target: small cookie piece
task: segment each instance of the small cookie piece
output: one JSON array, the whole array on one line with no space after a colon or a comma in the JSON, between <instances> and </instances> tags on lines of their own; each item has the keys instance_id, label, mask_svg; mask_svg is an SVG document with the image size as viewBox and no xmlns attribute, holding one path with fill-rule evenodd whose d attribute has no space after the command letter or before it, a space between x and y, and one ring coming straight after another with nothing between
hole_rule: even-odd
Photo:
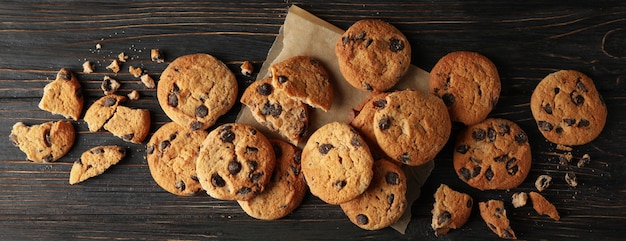
<instances>
[{"instance_id":1,"label":"small cookie piece","mask_svg":"<svg viewBox=\"0 0 626 241\"><path fill-rule=\"evenodd\" d=\"M541 192L546 189L551 185L552 177L548 175L541 175L536 179L535 184L535 186L538 191Z\"/></svg>"},{"instance_id":2,"label":"small cookie piece","mask_svg":"<svg viewBox=\"0 0 626 241\"><path fill-rule=\"evenodd\" d=\"M142 143L149 133L151 121L150 112L145 109L134 109L124 106L117 106L115 113L113 115L103 127L106 130L110 132L115 136L120 138L125 141L138 144Z\"/></svg>"},{"instance_id":3,"label":"small cookie piece","mask_svg":"<svg viewBox=\"0 0 626 241\"><path fill-rule=\"evenodd\" d=\"M85 61L82 66L83 68L83 73L89 74L90 73L94 72L93 66L90 61Z\"/></svg>"},{"instance_id":4,"label":"small cookie piece","mask_svg":"<svg viewBox=\"0 0 626 241\"><path fill-rule=\"evenodd\" d=\"M28 126L21 122L14 124L9 137L15 147L19 147L21 151L25 153L28 160L39 163L53 162L65 155L72 148L75 138L75 131L73 126L70 122L64 121L58 121L56 122L48 122L36 125Z\"/></svg>"},{"instance_id":5,"label":"small cookie piece","mask_svg":"<svg viewBox=\"0 0 626 241\"><path fill-rule=\"evenodd\" d=\"M82 112L84 100L80 84L73 73L67 69L63 68L58 71L58 72L55 80L45 86L42 98L38 106L41 109L51 113L61 115L68 119L78 120Z\"/></svg>"},{"instance_id":6,"label":"small cookie piece","mask_svg":"<svg viewBox=\"0 0 626 241\"><path fill-rule=\"evenodd\" d=\"M429 80L431 93L441 98L448 108L451 120L460 122L466 125L473 125L485 119L497 103L498 101L501 89L501 83L496 66L486 57L478 53L465 51L458 51L449 53L442 57L436 64L431 71Z\"/></svg>"},{"instance_id":7,"label":"small cookie piece","mask_svg":"<svg viewBox=\"0 0 626 241\"><path fill-rule=\"evenodd\" d=\"M547 215L551 218L556 221L560 220L560 217L556 208L553 204L548 201L545 197L540 194L536 192L530 192L529 195L533 205L533 208L538 214L543 215Z\"/></svg>"},{"instance_id":8,"label":"small cookie piece","mask_svg":"<svg viewBox=\"0 0 626 241\"><path fill-rule=\"evenodd\" d=\"M125 62L127 61L129 57L123 52L119 53L117 57L118 57L118 61L121 62Z\"/></svg>"},{"instance_id":9,"label":"small cookie piece","mask_svg":"<svg viewBox=\"0 0 626 241\"><path fill-rule=\"evenodd\" d=\"M139 78L142 75L143 71L140 67L129 66L129 73L133 75L135 78Z\"/></svg>"},{"instance_id":10,"label":"small cookie piece","mask_svg":"<svg viewBox=\"0 0 626 241\"><path fill-rule=\"evenodd\" d=\"M270 140L276 156L276 164L270 181L263 192L249 200L245 201L237 201L241 208L250 216L258 219L267 220L273 220L281 218L287 215L299 206L306 193L307 187L303 177L300 166L301 162L301 151L296 147L286 142L278 140Z\"/></svg>"},{"instance_id":11,"label":"small cookie piece","mask_svg":"<svg viewBox=\"0 0 626 241\"><path fill-rule=\"evenodd\" d=\"M90 132L95 132L101 129L108 120L112 117L120 103L125 101L127 97L116 95L106 95L95 101L87 110L83 119L88 124L88 128Z\"/></svg>"},{"instance_id":12,"label":"small cookie piece","mask_svg":"<svg viewBox=\"0 0 626 241\"><path fill-rule=\"evenodd\" d=\"M598 92L591 78L580 72L573 70L561 70L550 74L543 79L537 86L533 92L530 102L531 110L540 132L547 140L556 144L567 145L582 145L591 142L600 134L604 127L607 116L607 108L602 98Z\"/></svg>"},{"instance_id":13,"label":"small cookie piece","mask_svg":"<svg viewBox=\"0 0 626 241\"><path fill-rule=\"evenodd\" d=\"M171 62L166 69L162 72L157 88L157 97L160 105L168 117L179 124L193 130L206 129L214 124L218 118L230 110L237 100L238 87L235 76L224 63L212 56L207 54L190 54L178 58Z\"/></svg>"},{"instance_id":14,"label":"small cookie piece","mask_svg":"<svg viewBox=\"0 0 626 241\"><path fill-rule=\"evenodd\" d=\"M165 61L162 52L158 49L151 49L151 61L154 62L159 63L163 63Z\"/></svg>"},{"instance_id":15,"label":"small cookie piece","mask_svg":"<svg viewBox=\"0 0 626 241\"><path fill-rule=\"evenodd\" d=\"M514 232L510 226L510 222L507 217L505 208L504 207L504 202L497 200L490 200L486 202L479 202L479 206L480 214L483 219L489 228L501 238L510 239L517 239Z\"/></svg>"},{"instance_id":16,"label":"small cookie piece","mask_svg":"<svg viewBox=\"0 0 626 241\"><path fill-rule=\"evenodd\" d=\"M139 92L136 90L135 90L131 91L131 92L127 94L128 99L133 100L138 100L140 96Z\"/></svg>"},{"instance_id":17,"label":"small cookie piece","mask_svg":"<svg viewBox=\"0 0 626 241\"><path fill-rule=\"evenodd\" d=\"M411 62L411 47L409 42L405 36L394 26L386 22L379 20L368 20L357 21L350 27L346 31L336 43L335 48L335 53L338 59L339 67L342 74L347 81L354 87L358 89L372 91L384 91L394 86L408 70Z\"/></svg>"},{"instance_id":18,"label":"small cookie piece","mask_svg":"<svg viewBox=\"0 0 626 241\"><path fill-rule=\"evenodd\" d=\"M142 74L140 78L141 82L148 88L155 88L156 86L156 85L153 79L147 74Z\"/></svg>"},{"instance_id":19,"label":"small cookie piece","mask_svg":"<svg viewBox=\"0 0 626 241\"><path fill-rule=\"evenodd\" d=\"M302 171L312 194L329 204L340 204L352 200L364 192L370 184L373 176L373 172L372 167L374 162L367 145L357 131L345 123L335 122L331 122L321 127L311 135L303 149L302 154Z\"/></svg>"},{"instance_id":20,"label":"small cookie piece","mask_svg":"<svg viewBox=\"0 0 626 241\"><path fill-rule=\"evenodd\" d=\"M374 131L374 116L377 110L385 106L386 102L385 97L389 94L384 92L379 93L373 93L368 96L360 105L352 110L356 112L356 116L350 121L350 125L359 132L366 142L375 159L379 159L375 157L382 157L385 155L379 146Z\"/></svg>"},{"instance_id":21,"label":"small cookie piece","mask_svg":"<svg viewBox=\"0 0 626 241\"><path fill-rule=\"evenodd\" d=\"M242 75L247 76L251 76L254 70L254 66L248 61L244 61L240 67Z\"/></svg>"},{"instance_id":22,"label":"small cookie piece","mask_svg":"<svg viewBox=\"0 0 626 241\"><path fill-rule=\"evenodd\" d=\"M468 127L461 131L457 137L453 159L454 167L459 178L471 186L481 190L505 190L514 188L521 184L529 173L532 160L530 147L527 135L518 125L511 121L497 118L489 118L477 124Z\"/></svg>"},{"instance_id":23,"label":"small cookie piece","mask_svg":"<svg viewBox=\"0 0 626 241\"><path fill-rule=\"evenodd\" d=\"M114 72L114 73L118 73L120 70L120 66L118 60L114 60L105 68L108 69ZM119 54L122 55L123 55L123 53ZM124 62L126 61L122 61L120 62Z\"/></svg>"},{"instance_id":24,"label":"small cookie piece","mask_svg":"<svg viewBox=\"0 0 626 241\"><path fill-rule=\"evenodd\" d=\"M105 95L109 95L113 94L120 88L121 84L116 80L108 76L104 76L103 80L101 84L101 88L103 91Z\"/></svg>"},{"instance_id":25,"label":"small cookie piece","mask_svg":"<svg viewBox=\"0 0 626 241\"><path fill-rule=\"evenodd\" d=\"M271 83L271 78L266 78L252 83L244 92L240 101L248 107L256 120L273 131L278 133L289 140L292 144L297 145L305 138L307 134L309 117L307 105L291 98L284 92L275 90Z\"/></svg>"},{"instance_id":26,"label":"small cookie piece","mask_svg":"<svg viewBox=\"0 0 626 241\"><path fill-rule=\"evenodd\" d=\"M517 192L519 193L514 193L512 196L512 203L515 209L516 208L517 208L525 206L527 202L528 196L525 192Z\"/></svg>"},{"instance_id":27,"label":"small cookie piece","mask_svg":"<svg viewBox=\"0 0 626 241\"><path fill-rule=\"evenodd\" d=\"M451 130L451 122L445 105L442 100L431 94L413 90L403 90L388 94L383 101L378 102L379 108L375 114L373 123L376 139L382 150L391 158L401 163L413 166L419 166L433 159L444 146L450 136Z\"/></svg>"},{"instance_id":28,"label":"small cookie piece","mask_svg":"<svg viewBox=\"0 0 626 241\"><path fill-rule=\"evenodd\" d=\"M196 169L198 177L202 186L211 197L223 200L249 200L263 191L270 180L276 160L272 145L264 135L256 129L248 125L237 123L231 123L222 125L211 131L203 142L196 164Z\"/></svg>"},{"instance_id":29,"label":"small cookie piece","mask_svg":"<svg viewBox=\"0 0 626 241\"><path fill-rule=\"evenodd\" d=\"M160 127L152 136L146 146L146 157L151 174L156 183L165 190L173 194L183 196L189 196L198 193L202 188L196 173L196 161L201 146L208 133L203 130L198 130L194 131L183 127L174 122L169 122Z\"/></svg>"},{"instance_id":30,"label":"small cookie piece","mask_svg":"<svg viewBox=\"0 0 626 241\"><path fill-rule=\"evenodd\" d=\"M110 167L116 164L126 156L126 149L122 146L112 146L100 146L94 147L82 153L81 157L75 161L70 172L69 183L72 185L83 181L89 178L97 176L105 172Z\"/></svg>"},{"instance_id":31,"label":"small cookie piece","mask_svg":"<svg viewBox=\"0 0 626 241\"><path fill-rule=\"evenodd\" d=\"M407 206L406 193L406 177L403 170L395 163L381 158L374 163L373 172L373 178L369 186L365 192L353 200L340 204L341 209L349 217L350 221L362 229L371 230L376 230L384 228L396 223L403 214Z\"/></svg>"},{"instance_id":32,"label":"small cookie piece","mask_svg":"<svg viewBox=\"0 0 626 241\"><path fill-rule=\"evenodd\" d=\"M269 67L272 75L272 85L281 91L285 92L289 96L316 108L326 111L330 110L333 100L333 90L329 75L327 71L318 60L307 56L295 56L282 61Z\"/></svg>"},{"instance_id":33,"label":"small cookie piece","mask_svg":"<svg viewBox=\"0 0 626 241\"><path fill-rule=\"evenodd\" d=\"M566 182L569 186L574 187L578 186L578 184L576 176L574 172L567 172L564 178Z\"/></svg>"},{"instance_id":34,"label":"small cookie piece","mask_svg":"<svg viewBox=\"0 0 626 241\"><path fill-rule=\"evenodd\" d=\"M471 213L473 205L473 198L467 194L456 191L444 184L441 184L434 195L435 199L434 207L432 211L433 216L432 219L431 226L435 233L435 237L441 234L445 234L451 229L458 229L467 221Z\"/></svg>"},{"instance_id":35,"label":"small cookie piece","mask_svg":"<svg viewBox=\"0 0 626 241\"><path fill-rule=\"evenodd\" d=\"M581 168L587 165L591 162L590 155L588 154L584 154L579 160L577 163L577 167Z\"/></svg>"}]
</instances>

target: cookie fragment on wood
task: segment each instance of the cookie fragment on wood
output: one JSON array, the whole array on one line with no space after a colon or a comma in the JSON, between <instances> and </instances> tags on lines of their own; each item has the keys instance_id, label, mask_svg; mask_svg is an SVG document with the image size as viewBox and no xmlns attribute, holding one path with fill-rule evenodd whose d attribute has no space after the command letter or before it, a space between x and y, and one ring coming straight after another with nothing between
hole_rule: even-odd
<instances>
[{"instance_id":1,"label":"cookie fragment on wood","mask_svg":"<svg viewBox=\"0 0 626 241\"><path fill-rule=\"evenodd\" d=\"M241 70L241 73L245 76L247 76L250 77L254 70L254 66L248 61L244 61L242 65L240 66Z\"/></svg>"},{"instance_id":2,"label":"cookie fragment on wood","mask_svg":"<svg viewBox=\"0 0 626 241\"><path fill-rule=\"evenodd\" d=\"M577 163L577 167L581 168L589 164L591 160L590 159L590 155L588 154L584 154L579 160Z\"/></svg>"},{"instance_id":3,"label":"cookie fragment on wood","mask_svg":"<svg viewBox=\"0 0 626 241\"><path fill-rule=\"evenodd\" d=\"M90 74L88 73L93 73L94 71L93 66L90 61L85 61L82 66L83 68L83 73Z\"/></svg>"},{"instance_id":4,"label":"cookie fragment on wood","mask_svg":"<svg viewBox=\"0 0 626 241\"><path fill-rule=\"evenodd\" d=\"M135 78L139 78L143 72L143 70L141 68L132 66L129 66L129 73L133 75Z\"/></svg>"},{"instance_id":5,"label":"cookie fragment on wood","mask_svg":"<svg viewBox=\"0 0 626 241\"><path fill-rule=\"evenodd\" d=\"M158 63L163 63L164 61L164 59L163 55L159 49L151 49L151 61Z\"/></svg>"},{"instance_id":6,"label":"cookie fragment on wood","mask_svg":"<svg viewBox=\"0 0 626 241\"><path fill-rule=\"evenodd\" d=\"M536 192L530 192L529 195L533 205L533 207L538 214L543 215L547 215L551 218L557 221L561 219L556 208L553 204L548 201L545 197L540 194Z\"/></svg>"},{"instance_id":7,"label":"cookie fragment on wood","mask_svg":"<svg viewBox=\"0 0 626 241\"><path fill-rule=\"evenodd\" d=\"M75 131L73 126L70 122L64 121L58 121L56 122L48 122L36 125L27 126L22 122L18 122L13 125L10 136L9 137L14 146L19 147L20 150L25 153L28 160L39 163L44 163L56 161L67 153L71 148L75 139Z\"/></svg>"},{"instance_id":8,"label":"cookie fragment on wood","mask_svg":"<svg viewBox=\"0 0 626 241\"><path fill-rule=\"evenodd\" d=\"M156 85L153 79L147 74L142 74L140 78L142 83L148 88L155 88L156 86Z\"/></svg>"},{"instance_id":9,"label":"cookie fragment on wood","mask_svg":"<svg viewBox=\"0 0 626 241\"><path fill-rule=\"evenodd\" d=\"M469 217L473 206L473 199L467 194L456 191L444 184L441 184L434 195L435 199L434 207L431 213L433 214L432 218L431 227L435 232L435 236L447 233L450 229L458 229L464 224L465 224Z\"/></svg>"},{"instance_id":10,"label":"cookie fragment on wood","mask_svg":"<svg viewBox=\"0 0 626 241\"><path fill-rule=\"evenodd\" d=\"M69 69L61 68L58 72L55 80L45 86L43 96L38 106L41 109L51 113L61 115L68 119L78 120L81 114L84 101L84 98L82 93L81 86L74 74Z\"/></svg>"},{"instance_id":11,"label":"cookie fragment on wood","mask_svg":"<svg viewBox=\"0 0 626 241\"><path fill-rule=\"evenodd\" d=\"M118 61L121 62L126 62L129 57L123 52L122 52L120 53L119 53L117 57L118 57Z\"/></svg>"},{"instance_id":12,"label":"cookie fragment on wood","mask_svg":"<svg viewBox=\"0 0 626 241\"><path fill-rule=\"evenodd\" d=\"M114 72L114 73L118 73L120 69L120 66L118 60L114 60L105 68L108 69Z\"/></svg>"},{"instance_id":13,"label":"cookie fragment on wood","mask_svg":"<svg viewBox=\"0 0 626 241\"><path fill-rule=\"evenodd\" d=\"M140 96L138 91L136 90L134 90L128 94L127 93L127 97L131 100L138 100Z\"/></svg>"},{"instance_id":14,"label":"cookie fragment on wood","mask_svg":"<svg viewBox=\"0 0 626 241\"><path fill-rule=\"evenodd\" d=\"M69 184L75 184L83 181L89 178L97 176L105 172L110 167L116 164L125 157L126 151L124 147L116 146L97 146L83 153L79 159L75 161L70 172Z\"/></svg>"},{"instance_id":15,"label":"cookie fragment on wood","mask_svg":"<svg viewBox=\"0 0 626 241\"><path fill-rule=\"evenodd\" d=\"M509 219L507 217L506 210L502 201L496 200L490 200L488 201L479 203L480 214L483 219L489 228L501 238L510 239L517 239L514 232L511 228Z\"/></svg>"},{"instance_id":16,"label":"cookie fragment on wood","mask_svg":"<svg viewBox=\"0 0 626 241\"><path fill-rule=\"evenodd\" d=\"M121 84L116 80L108 76L104 76L103 80L101 84L101 88L103 91L105 95L109 95L113 94L120 88Z\"/></svg>"},{"instance_id":17,"label":"cookie fragment on wood","mask_svg":"<svg viewBox=\"0 0 626 241\"><path fill-rule=\"evenodd\" d=\"M539 192L541 192L549 187L551 183L552 179L552 177L548 175L541 175L536 179L535 184L535 186Z\"/></svg>"},{"instance_id":18,"label":"cookie fragment on wood","mask_svg":"<svg viewBox=\"0 0 626 241\"><path fill-rule=\"evenodd\" d=\"M516 208L517 208L525 206L527 202L528 196L525 192L517 192L519 193L514 193L512 196L512 203L515 209Z\"/></svg>"}]
</instances>

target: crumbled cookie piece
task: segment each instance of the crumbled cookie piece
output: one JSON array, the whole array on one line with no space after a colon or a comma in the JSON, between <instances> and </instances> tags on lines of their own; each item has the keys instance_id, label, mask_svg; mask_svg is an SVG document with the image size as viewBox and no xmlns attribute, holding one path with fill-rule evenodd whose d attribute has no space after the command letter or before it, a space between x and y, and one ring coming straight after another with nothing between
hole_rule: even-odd
<instances>
[{"instance_id":1,"label":"crumbled cookie piece","mask_svg":"<svg viewBox=\"0 0 626 241\"><path fill-rule=\"evenodd\" d=\"M143 71L141 68L132 66L129 66L129 73L131 73L135 78L139 78L142 75Z\"/></svg>"},{"instance_id":2,"label":"crumbled cookie piece","mask_svg":"<svg viewBox=\"0 0 626 241\"><path fill-rule=\"evenodd\" d=\"M241 73L245 76L247 76L250 77L254 70L254 66L248 61L244 61L242 65L240 66L241 70Z\"/></svg>"},{"instance_id":3,"label":"crumbled cookie piece","mask_svg":"<svg viewBox=\"0 0 626 241\"><path fill-rule=\"evenodd\" d=\"M531 200L533 204L533 207L538 214L543 215L547 215L551 218L557 221L561 219L557 211L555 206L546 199L540 194L536 192L530 192L529 195Z\"/></svg>"},{"instance_id":4,"label":"crumbled cookie piece","mask_svg":"<svg viewBox=\"0 0 626 241\"><path fill-rule=\"evenodd\" d=\"M158 49L151 49L151 61L158 63L162 63L164 62L164 58L160 50Z\"/></svg>"},{"instance_id":5,"label":"crumbled cookie piece","mask_svg":"<svg viewBox=\"0 0 626 241\"><path fill-rule=\"evenodd\" d=\"M566 152L564 153L559 155L559 165L565 166L570 164L571 160L572 160L573 156L571 152Z\"/></svg>"},{"instance_id":6,"label":"crumbled cookie piece","mask_svg":"<svg viewBox=\"0 0 626 241\"><path fill-rule=\"evenodd\" d=\"M566 145L558 144L557 144L556 148L557 150L566 151L571 151L573 150L572 147Z\"/></svg>"},{"instance_id":7,"label":"crumbled cookie piece","mask_svg":"<svg viewBox=\"0 0 626 241\"><path fill-rule=\"evenodd\" d=\"M519 193L514 193L512 196L512 203L515 209L516 208L517 208L525 206L527 202L528 196L525 192L517 192Z\"/></svg>"},{"instance_id":8,"label":"crumbled cookie piece","mask_svg":"<svg viewBox=\"0 0 626 241\"><path fill-rule=\"evenodd\" d=\"M96 146L82 153L81 157L75 161L70 172L69 183L72 185L93 177L97 176L103 173L110 167L117 164L120 160L124 158L126 154L126 148L119 146Z\"/></svg>"},{"instance_id":9,"label":"crumbled cookie piece","mask_svg":"<svg viewBox=\"0 0 626 241\"><path fill-rule=\"evenodd\" d=\"M141 78L141 82L148 88L155 88L156 86L155 82L154 81L148 74L144 74L139 78Z\"/></svg>"},{"instance_id":10,"label":"crumbled cookie piece","mask_svg":"<svg viewBox=\"0 0 626 241\"><path fill-rule=\"evenodd\" d=\"M565 175L565 180L568 185L572 187L576 187L578 185L576 176L574 172L567 172Z\"/></svg>"},{"instance_id":11,"label":"crumbled cookie piece","mask_svg":"<svg viewBox=\"0 0 626 241\"><path fill-rule=\"evenodd\" d=\"M121 84L116 80L108 76L104 76L104 78L101 85L101 88L105 94L105 95L109 95L115 93L119 88Z\"/></svg>"},{"instance_id":12,"label":"crumbled cookie piece","mask_svg":"<svg viewBox=\"0 0 626 241\"><path fill-rule=\"evenodd\" d=\"M121 62L126 62L129 57L123 52L122 52L116 57L118 57L118 61Z\"/></svg>"},{"instance_id":13,"label":"crumbled cookie piece","mask_svg":"<svg viewBox=\"0 0 626 241\"><path fill-rule=\"evenodd\" d=\"M140 96L138 91L136 90L134 90L128 94L127 95L130 100L135 100L139 99Z\"/></svg>"},{"instance_id":14,"label":"crumbled cookie piece","mask_svg":"<svg viewBox=\"0 0 626 241\"><path fill-rule=\"evenodd\" d=\"M535 182L535 186L539 192L540 192L546 189L550 186L552 178L551 176L547 175L540 175Z\"/></svg>"},{"instance_id":15,"label":"crumbled cookie piece","mask_svg":"<svg viewBox=\"0 0 626 241\"><path fill-rule=\"evenodd\" d=\"M95 46L96 49L98 50L102 48L101 44L99 43L98 42Z\"/></svg>"},{"instance_id":16,"label":"crumbled cookie piece","mask_svg":"<svg viewBox=\"0 0 626 241\"><path fill-rule=\"evenodd\" d=\"M490 200L486 202L480 202L479 205L480 214L483 219L489 228L501 238L510 239L517 239L514 232L511 228L509 219L507 217L506 210L504 207L504 202L497 200Z\"/></svg>"},{"instance_id":17,"label":"crumbled cookie piece","mask_svg":"<svg viewBox=\"0 0 626 241\"><path fill-rule=\"evenodd\" d=\"M55 80L47 84L46 85L43 90L43 95L39 103L38 107L53 114L61 115L69 119L77 120L81 115L84 99L80 84L75 75L69 69L61 68L58 73Z\"/></svg>"},{"instance_id":18,"label":"crumbled cookie piece","mask_svg":"<svg viewBox=\"0 0 626 241\"><path fill-rule=\"evenodd\" d=\"M577 163L577 167L579 167L580 168L585 166L589 164L591 160L590 159L590 155L588 154L584 154L581 159L580 158L578 162Z\"/></svg>"},{"instance_id":19,"label":"crumbled cookie piece","mask_svg":"<svg viewBox=\"0 0 626 241\"><path fill-rule=\"evenodd\" d=\"M469 217L473 206L473 199L467 194L456 191L444 184L441 184L434 195L435 199L433 210L430 212L433 214L431 224L432 229L435 231L435 236L439 236L441 234L446 234L451 229L455 229L459 228L464 224L465 224Z\"/></svg>"},{"instance_id":20,"label":"crumbled cookie piece","mask_svg":"<svg viewBox=\"0 0 626 241\"><path fill-rule=\"evenodd\" d=\"M85 61L82 66L83 68L83 72L87 74L92 73L94 71L93 66L90 62L91 61Z\"/></svg>"},{"instance_id":21,"label":"crumbled cookie piece","mask_svg":"<svg viewBox=\"0 0 626 241\"><path fill-rule=\"evenodd\" d=\"M118 73L120 69L120 66L118 60L113 60L110 65L109 65L105 68L108 69L114 72L114 73Z\"/></svg>"}]
</instances>

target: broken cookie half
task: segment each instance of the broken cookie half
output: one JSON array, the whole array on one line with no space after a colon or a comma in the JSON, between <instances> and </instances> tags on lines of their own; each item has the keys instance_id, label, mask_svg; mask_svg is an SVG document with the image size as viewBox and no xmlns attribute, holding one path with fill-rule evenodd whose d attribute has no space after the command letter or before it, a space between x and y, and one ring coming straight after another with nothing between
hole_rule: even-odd
<instances>
[{"instance_id":1,"label":"broken cookie half","mask_svg":"<svg viewBox=\"0 0 626 241\"><path fill-rule=\"evenodd\" d=\"M126 156L126 150L124 147L116 146L98 146L84 152L79 159L75 161L70 172L69 183L72 185L83 181L89 178L97 176L105 172L110 167L116 164Z\"/></svg>"},{"instance_id":2,"label":"broken cookie half","mask_svg":"<svg viewBox=\"0 0 626 241\"><path fill-rule=\"evenodd\" d=\"M445 234L451 229L456 229L461 227L468 219L471 213L473 202L472 197L467 194L456 191L444 184L441 184L435 194L435 201L432 213L433 214L431 226L435 232L435 235Z\"/></svg>"}]
</instances>

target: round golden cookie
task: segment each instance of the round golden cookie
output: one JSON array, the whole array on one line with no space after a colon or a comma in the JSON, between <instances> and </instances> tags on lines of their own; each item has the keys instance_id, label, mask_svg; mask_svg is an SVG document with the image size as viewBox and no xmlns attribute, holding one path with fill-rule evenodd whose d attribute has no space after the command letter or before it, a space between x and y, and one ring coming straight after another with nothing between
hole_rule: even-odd
<instances>
[{"instance_id":1,"label":"round golden cookie","mask_svg":"<svg viewBox=\"0 0 626 241\"><path fill-rule=\"evenodd\" d=\"M201 146L208 133L203 130L199 130L193 131L174 122L169 122L160 127L152 136L146 146L146 156L151 175L157 184L165 190L173 194L183 196L194 195L203 189L199 181L196 172L196 160Z\"/></svg>"},{"instance_id":2,"label":"round golden cookie","mask_svg":"<svg viewBox=\"0 0 626 241\"><path fill-rule=\"evenodd\" d=\"M272 85L290 97L314 107L327 111L331 108L333 101L333 90L329 75L327 71L319 61L313 58L306 56L295 56L270 66L270 70L272 75Z\"/></svg>"},{"instance_id":3,"label":"round golden cookie","mask_svg":"<svg viewBox=\"0 0 626 241\"><path fill-rule=\"evenodd\" d=\"M540 132L547 140L556 144L567 145L582 145L590 142L599 136L603 129L607 118L607 108L602 98L598 92L591 78L580 72L573 70L561 70L550 74L543 79L537 86L533 92L530 102L531 110Z\"/></svg>"},{"instance_id":4,"label":"round golden cookie","mask_svg":"<svg viewBox=\"0 0 626 241\"><path fill-rule=\"evenodd\" d=\"M28 126L21 122L14 123L9 137L13 144L26 154L27 159L34 162L43 163L56 161L67 153L73 145L75 140L75 130L71 122L63 121L57 121L55 122L47 122L36 125Z\"/></svg>"},{"instance_id":5,"label":"round golden cookie","mask_svg":"<svg viewBox=\"0 0 626 241\"><path fill-rule=\"evenodd\" d=\"M466 125L473 125L485 119L497 103L498 101L501 89L501 83L496 66L486 57L478 53L465 51L458 51L449 53L441 58L436 64L431 71L429 80L431 93L441 98L448 108L451 120L460 122Z\"/></svg>"},{"instance_id":6,"label":"round golden cookie","mask_svg":"<svg viewBox=\"0 0 626 241\"><path fill-rule=\"evenodd\" d=\"M413 166L418 166L424 164L433 159L445 145L450 135L451 129L451 122L445 105L441 99L431 94L413 90L404 90L391 93L378 103L379 108L375 114L373 123L375 136L380 147L388 156L396 161Z\"/></svg>"},{"instance_id":7,"label":"round golden cookie","mask_svg":"<svg viewBox=\"0 0 626 241\"><path fill-rule=\"evenodd\" d=\"M331 122L321 127L311 135L303 149L302 154L302 171L312 194L318 197L323 201L330 204L340 204L351 200L355 198L365 191L369 185L373 175L372 167L374 162L367 145L357 131L345 123L335 122Z\"/></svg>"},{"instance_id":8,"label":"round golden cookie","mask_svg":"<svg viewBox=\"0 0 626 241\"><path fill-rule=\"evenodd\" d=\"M350 201L340 204L340 207L349 218L351 222L363 229L370 230L378 230L389 226L397 222L404 213L407 206L406 193L406 177L403 171L398 164L384 159L380 159L375 162L373 167L374 175L370 185L365 192L358 197Z\"/></svg>"},{"instance_id":9,"label":"round golden cookie","mask_svg":"<svg viewBox=\"0 0 626 241\"><path fill-rule=\"evenodd\" d=\"M471 186L481 190L506 190L514 188L518 186L524 181L530 170L532 160L530 147L526 133L516 124L509 120L494 118L489 118L477 124L468 127L458 134L453 157L454 168L459 178Z\"/></svg>"},{"instance_id":10,"label":"round golden cookie","mask_svg":"<svg viewBox=\"0 0 626 241\"><path fill-rule=\"evenodd\" d=\"M276 164L270 181L263 192L249 200L245 201L237 201L241 208L249 215L258 219L269 220L273 220L281 218L287 215L299 206L307 191L307 187L302 174L301 176L301 151L296 147L286 142L278 140L270 140L274 149L276 157Z\"/></svg>"},{"instance_id":11,"label":"round golden cookie","mask_svg":"<svg viewBox=\"0 0 626 241\"><path fill-rule=\"evenodd\" d=\"M335 51L338 61L340 70L347 82L357 89L373 91L384 91L394 86L405 74L408 70L411 62L411 46L404 34L392 25L386 22L379 20L368 20L357 21L350 27L346 31L336 43L335 47Z\"/></svg>"},{"instance_id":12,"label":"round golden cookie","mask_svg":"<svg viewBox=\"0 0 626 241\"><path fill-rule=\"evenodd\" d=\"M276 160L273 148L268 139L260 132L248 125L237 123L231 123L222 125L211 131L203 142L196 163L196 171L201 185L211 197L223 200L248 200L262 192L269 181L274 168Z\"/></svg>"},{"instance_id":13,"label":"round golden cookie","mask_svg":"<svg viewBox=\"0 0 626 241\"><path fill-rule=\"evenodd\" d=\"M198 53L182 56L171 62L161 75L157 89L157 96L159 103L165 114L175 122L185 127L193 130L206 129L214 124L218 118L228 112L237 100L238 87L236 77L228 68L225 64L211 55Z\"/></svg>"}]
</instances>

